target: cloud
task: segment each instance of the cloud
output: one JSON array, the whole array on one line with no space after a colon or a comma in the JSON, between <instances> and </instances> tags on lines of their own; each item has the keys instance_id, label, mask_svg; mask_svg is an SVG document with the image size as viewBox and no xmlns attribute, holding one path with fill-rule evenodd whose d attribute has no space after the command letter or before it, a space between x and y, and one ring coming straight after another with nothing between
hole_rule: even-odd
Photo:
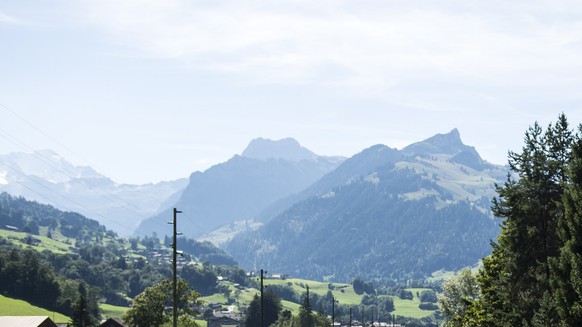
<instances>
[{"instance_id":1,"label":"cloud","mask_svg":"<svg viewBox=\"0 0 582 327\"><path fill-rule=\"evenodd\" d=\"M1 12L0 13L0 24L4 24L19 25L24 23L20 20L16 18Z\"/></svg>"},{"instance_id":2,"label":"cloud","mask_svg":"<svg viewBox=\"0 0 582 327\"><path fill-rule=\"evenodd\" d=\"M408 1L403 5L398 2L365 1L356 3L345 1L289 1L284 3L265 1L214 1L156 0L152 1L86 1L81 19L106 32L122 47L134 55L178 61L189 68L239 76L249 83L269 83L314 85L351 90L371 96L380 95L396 98L400 96L389 91L414 90L416 85L425 85L438 89L461 86L485 93L492 85L502 89L528 88L539 90L560 86L566 88L573 84L580 85L582 69L582 18L575 12L582 12L582 6L574 1L522 1L509 3L500 1L476 2L454 1Z\"/></svg>"}]
</instances>

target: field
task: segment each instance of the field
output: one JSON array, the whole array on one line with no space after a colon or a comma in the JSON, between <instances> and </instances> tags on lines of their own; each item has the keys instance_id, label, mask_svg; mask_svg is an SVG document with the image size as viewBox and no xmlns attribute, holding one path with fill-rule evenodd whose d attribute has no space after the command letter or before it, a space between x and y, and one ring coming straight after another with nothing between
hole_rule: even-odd
<instances>
[{"instance_id":1,"label":"field","mask_svg":"<svg viewBox=\"0 0 582 327\"><path fill-rule=\"evenodd\" d=\"M125 307L115 306L107 304L101 304L100 307L102 311L102 317L103 319L112 318L119 318L123 316L123 315L129 308Z\"/></svg>"},{"instance_id":2,"label":"field","mask_svg":"<svg viewBox=\"0 0 582 327\"><path fill-rule=\"evenodd\" d=\"M5 238L9 240L14 244L16 244L22 247L30 247L38 251L48 250L52 252L62 254L67 253L71 253L69 245L64 243L44 236L32 235L25 233L21 232L17 232L0 229L0 236ZM41 241L38 246L26 244L26 239L29 235L36 239Z\"/></svg>"},{"instance_id":3,"label":"field","mask_svg":"<svg viewBox=\"0 0 582 327\"><path fill-rule=\"evenodd\" d=\"M410 288L406 291L411 291L414 297L413 300L404 300L397 297L393 297L395 308L394 315L398 316L416 318L418 319L430 316L435 312L431 311L422 310L419 308L420 302L418 295L419 294L428 289L418 288Z\"/></svg>"},{"instance_id":4,"label":"field","mask_svg":"<svg viewBox=\"0 0 582 327\"><path fill-rule=\"evenodd\" d=\"M264 279L264 284L267 288L270 285L285 285L290 287L294 290L296 294L301 294L306 292L306 286L309 286L310 293L325 296L327 292L331 290L333 295L340 304L356 306L360 304L362 297L354 292L352 285L337 283L318 282L309 280L293 278L287 279ZM394 302L395 308L394 314L397 316L421 319L433 315L435 311L427 311L419 309L420 300L418 295L428 289L418 288L410 288L406 290L413 292L414 300L403 300L397 297L392 297ZM231 291L231 297L234 297L239 304L247 303L251 302L255 294L259 294L259 290L253 288L237 289L231 282L220 282L224 285L227 285ZM227 307L227 297L223 294L214 294L214 295L200 298L206 303L217 303ZM282 301L283 308L291 310L295 315L298 312L300 305L292 302Z\"/></svg>"},{"instance_id":5,"label":"field","mask_svg":"<svg viewBox=\"0 0 582 327\"><path fill-rule=\"evenodd\" d=\"M310 292L313 294L317 294L321 296L325 296L329 290L340 304L353 305L359 304L361 300L361 296L355 293L352 286L348 284L322 282L293 278L288 279L264 279L264 285L288 285L298 294L306 292L306 286L309 286Z\"/></svg>"},{"instance_id":6,"label":"field","mask_svg":"<svg viewBox=\"0 0 582 327\"><path fill-rule=\"evenodd\" d=\"M8 298L0 295L0 316L47 316L51 318L54 322L59 323L68 323L70 320L70 318L59 313L54 312L34 306L27 302L20 300Z\"/></svg>"}]
</instances>

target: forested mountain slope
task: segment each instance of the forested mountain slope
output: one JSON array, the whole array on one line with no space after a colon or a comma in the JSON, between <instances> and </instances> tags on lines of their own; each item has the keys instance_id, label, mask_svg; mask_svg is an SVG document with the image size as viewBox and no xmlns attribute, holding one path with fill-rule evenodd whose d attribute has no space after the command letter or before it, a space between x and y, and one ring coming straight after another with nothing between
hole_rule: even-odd
<instances>
[{"instance_id":1,"label":"forested mountain slope","mask_svg":"<svg viewBox=\"0 0 582 327\"><path fill-rule=\"evenodd\" d=\"M490 252L490 240L496 237L499 227L490 215L490 202L494 194L494 183L503 180L507 169L487 163L480 158L474 148L464 145L456 129L447 134L440 134L399 151L380 145L374 146L347 160L334 171L325 176L311 188L312 192L289 207L256 231L244 233L236 237L226 248L244 267L255 268L261 267L307 278L347 281L359 275L367 279L394 280L424 277L439 269L454 270L475 263Z\"/></svg>"}]
</instances>

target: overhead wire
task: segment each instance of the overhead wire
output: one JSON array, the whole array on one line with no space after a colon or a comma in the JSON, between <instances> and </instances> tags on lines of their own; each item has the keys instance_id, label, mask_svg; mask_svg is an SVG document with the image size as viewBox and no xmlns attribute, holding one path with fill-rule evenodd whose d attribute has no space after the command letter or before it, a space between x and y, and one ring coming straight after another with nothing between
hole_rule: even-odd
<instances>
[{"instance_id":1,"label":"overhead wire","mask_svg":"<svg viewBox=\"0 0 582 327\"><path fill-rule=\"evenodd\" d=\"M79 211L80 208L86 213L92 213L96 219L98 217L125 229L127 231L135 232L133 227L122 224L118 221L105 217L94 210L85 206L74 200L54 190L28 175L21 170L5 162L0 162L3 166L8 168L30 181L45 189L50 193L68 201L69 202L74 204L77 208L72 208L68 205L65 205L61 202L55 200L54 198L51 200L45 196L29 187L25 184L18 182L17 183L48 201L49 203L54 202L62 208L71 211ZM0 136L19 147L22 149L30 148L25 144L16 138L1 129L0 130ZM43 162L61 173L72 181L77 182L79 185L84 186L81 182L74 178L72 178L64 171L55 165L43 155L40 156L46 160L42 160ZM33 152L35 158L39 159L38 152ZM142 214L141 217L145 217Z\"/></svg>"},{"instance_id":2,"label":"overhead wire","mask_svg":"<svg viewBox=\"0 0 582 327\"><path fill-rule=\"evenodd\" d=\"M95 191L100 189L88 180L84 180L83 182L93 187L92 190L101 197L118 205L144 219L153 219L164 223L168 222L158 214L150 216L146 216L138 211L140 209L115 195L106 191ZM75 178L70 176L59 167L55 166L50 159L45 156L34 151L33 149L17 138L11 135L7 132L0 129L0 135L18 147L27 151L32 152L37 159L40 157L44 159L39 159L41 161L67 176L74 182L80 185L84 184ZM0 102L0 108L2 108L36 131L54 142L64 149L73 154L78 158L87 163L91 167L95 169L96 167L83 157L76 153L65 145L60 142L9 108ZM199 229L204 229L197 221L186 214L185 217L190 219ZM131 227L127 226L122 226L130 230L132 230L134 234L143 234ZM146 193L145 196L156 201L160 201ZM104 218L107 220L120 226L119 222ZM90 210L82 206L81 207L91 212ZM67 198L62 195L58 194L62 197ZM101 215L97 215L98 217L102 217ZM205 233L208 231L202 231ZM131 207L136 209L129 208Z\"/></svg>"},{"instance_id":3,"label":"overhead wire","mask_svg":"<svg viewBox=\"0 0 582 327\"><path fill-rule=\"evenodd\" d=\"M32 178L16 168L1 162L0 161L0 165L1 165L10 169L30 181L47 190L52 194L57 196L65 200L74 204L77 208L81 208L87 212L93 212L95 215L100 216L99 214L74 200L54 191L47 186ZM45 194L41 193L25 184L19 181L14 182L18 184L42 198L50 203L55 204L59 207L72 212L78 212L79 210L68 205L66 205L59 201L53 198L52 199L48 198ZM111 220L110 222L126 229L131 230L131 228L118 222Z\"/></svg>"}]
</instances>

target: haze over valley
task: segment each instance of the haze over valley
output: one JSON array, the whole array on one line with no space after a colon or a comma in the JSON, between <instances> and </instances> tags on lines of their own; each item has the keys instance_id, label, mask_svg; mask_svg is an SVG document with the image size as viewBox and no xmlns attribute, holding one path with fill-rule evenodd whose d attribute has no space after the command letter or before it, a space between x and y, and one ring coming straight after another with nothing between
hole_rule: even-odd
<instances>
[{"instance_id":1,"label":"haze over valley","mask_svg":"<svg viewBox=\"0 0 582 327\"><path fill-rule=\"evenodd\" d=\"M388 326L393 327L582 326L582 173L582 2L569 0L493 1L250 1L123 0L27 1L5 0L0 3L0 319L0 327L29 319L36 325L53 326L51 320L74 327L148 326L157 327L242 327Z\"/></svg>"}]
</instances>

